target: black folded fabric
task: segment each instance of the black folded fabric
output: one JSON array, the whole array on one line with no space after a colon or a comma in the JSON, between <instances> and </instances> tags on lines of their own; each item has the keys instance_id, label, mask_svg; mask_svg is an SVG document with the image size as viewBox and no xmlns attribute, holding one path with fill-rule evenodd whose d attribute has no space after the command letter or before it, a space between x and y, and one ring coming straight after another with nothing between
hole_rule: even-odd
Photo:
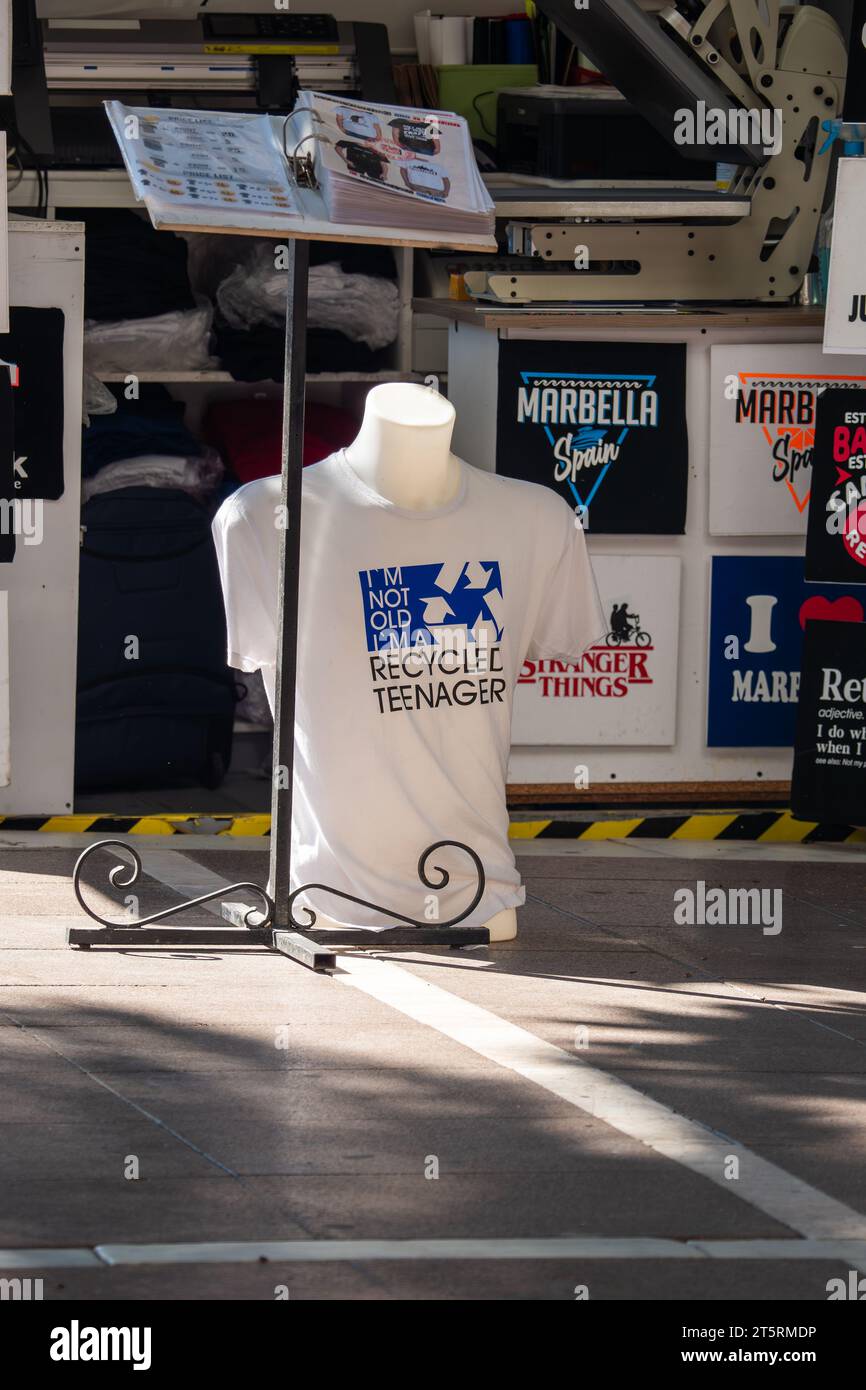
<instances>
[{"instance_id":1,"label":"black folded fabric","mask_svg":"<svg viewBox=\"0 0 866 1390\"><path fill-rule=\"evenodd\" d=\"M94 415L82 435L82 472L85 477L92 476L109 463L145 454L158 454L181 457L200 456L203 446L184 425L184 403L173 399L163 385L152 383L142 383L138 400L126 401L122 386L110 387L119 401L117 412L109 415Z\"/></svg>"},{"instance_id":2,"label":"black folded fabric","mask_svg":"<svg viewBox=\"0 0 866 1390\"><path fill-rule=\"evenodd\" d=\"M396 265L392 248L385 246L330 242L319 242L311 241L310 246L310 266L338 261L345 274L363 274L390 279L396 279Z\"/></svg>"},{"instance_id":3,"label":"black folded fabric","mask_svg":"<svg viewBox=\"0 0 866 1390\"><path fill-rule=\"evenodd\" d=\"M216 319L213 325L215 349L223 369L229 372L235 380L246 381L283 380L284 371L285 334L283 328L261 325L252 330L232 328L222 320Z\"/></svg>"},{"instance_id":4,"label":"black folded fabric","mask_svg":"<svg viewBox=\"0 0 866 1390\"><path fill-rule=\"evenodd\" d=\"M233 329L218 318L214 324L215 344L223 369L229 371L234 379L246 381L282 380L284 371L285 332L282 327L259 326L253 329ZM391 363L389 348L371 350L363 344L353 342L338 331L327 329L309 329L307 333L307 373L352 371L371 372L387 368Z\"/></svg>"},{"instance_id":5,"label":"black folded fabric","mask_svg":"<svg viewBox=\"0 0 866 1390\"><path fill-rule=\"evenodd\" d=\"M181 237L166 231L156 231L145 219L127 209L94 209L76 213L76 218L85 222L85 318L108 321L150 317L177 310L188 310L195 307L187 271L187 244Z\"/></svg>"},{"instance_id":6,"label":"black folded fabric","mask_svg":"<svg viewBox=\"0 0 866 1390\"><path fill-rule=\"evenodd\" d=\"M309 373L350 371L372 372L385 369L393 363L390 347L372 350L363 343L354 342L338 331L332 329L316 328L307 330L307 369Z\"/></svg>"}]
</instances>

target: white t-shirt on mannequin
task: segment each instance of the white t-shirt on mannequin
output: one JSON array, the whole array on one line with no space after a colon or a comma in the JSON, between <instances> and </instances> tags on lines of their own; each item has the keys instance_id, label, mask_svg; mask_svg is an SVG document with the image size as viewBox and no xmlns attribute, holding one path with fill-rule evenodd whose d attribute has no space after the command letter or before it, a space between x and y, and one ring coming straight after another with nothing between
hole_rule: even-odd
<instances>
[{"instance_id":1,"label":"white t-shirt on mannequin","mask_svg":"<svg viewBox=\"0 0 866 1390\"><path fill-rule=\"evenodd\" d=\"M482 925L496 913L525 901L507 836L505 792L513 691L525 657L573 660L606 631L582 532L566 503L541 486L496 476L462 463L460 485L450 503L431 511L408 510L390 503L360 480L340 452L304 470L301 544L292 867L293 888L313 880L423 921L430 890L417 880L418 855L433 841L456 838L473 847L484 865L487 890L466 925ZM230 666L248 671L261 668L271 707L274 699L281 480L275 476L247 484L225 501L213 523L226 603ZM433 856L452 876L439 898L440 921L460 913L475 888L474 867L455 849ZM339 923L382 926L384 918L322 893L311 893L309 904Z\"/></svg>"}]
</instances>

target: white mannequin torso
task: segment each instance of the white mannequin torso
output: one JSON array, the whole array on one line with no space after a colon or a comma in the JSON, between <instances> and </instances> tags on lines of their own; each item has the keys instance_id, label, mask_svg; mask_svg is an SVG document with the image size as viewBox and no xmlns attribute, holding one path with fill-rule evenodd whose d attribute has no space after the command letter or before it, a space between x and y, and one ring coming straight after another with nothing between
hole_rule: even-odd
<instances>
[{"instance_id":1,"label":"white mannequin torso","mask_svg":"<svg viewBox=\"0 0 866 1390\"><path fill-rule=\"evenodd\" d=\"M411 383L387 383L374 387L366 397L363 421L357 438L344 450L347 463L366 486L395 505L409 510L430 511L447 504L459 492L461 463L450 451L456 412L450 402L433 389ZM518 932L515 908L500 911L485 923L492 942L513 939ZM316 925L326 927L338 925L320 913Z\"/></svg>"},{"instance_id":2,"label":"white mannequin torso","mask_svg":"<svg viewBox=\"0 0 866 1390\"><path fill-rule=\"evenodd\" d=\"M460 481L460 465L450 448L455 418L454 406L434 390L409 383L388 383L373 388L366 397L364 418L358 436L345 451L345 457L353 470L373 491L400 507L412 510L431 510L447 504L457 493Z\"/></svg>"}]
</instances>

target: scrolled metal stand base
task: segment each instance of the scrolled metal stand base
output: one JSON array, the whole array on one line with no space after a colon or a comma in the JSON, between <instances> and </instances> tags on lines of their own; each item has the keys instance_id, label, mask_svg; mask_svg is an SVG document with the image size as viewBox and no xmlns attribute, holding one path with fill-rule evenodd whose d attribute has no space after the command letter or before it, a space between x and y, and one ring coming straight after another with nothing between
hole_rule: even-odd
<instances>
[{"instance_id":1,"label":"scrolled metal stand base","mask_svg":"<svg viewBox=\"0 0 866 1390\"><path fill-rule=\"evenodd\" d=\"M129 946L163 946L207 947L237 945L271 945L274 905L268 894L259 885L247 882L231 885L145 917L127 917L123 922L114 922L98 913L83 898L80 878L86 861L100 851L109 850L129 857L133 863L116 863L107 876L114 888L129 888L138 881L142 870L140 855L130 843L118 840L102 840L88 847L79 857L74 868L72 882L77 901L86 914L101 925L99 929L74 927L67 930L66 943L85 950L94 945ZM167 927L154 925L187 910L224 897L235 892L253 893L260 902L247 907L243 920L235 927Z\"/></svg>"},{"instance_id":2,"label":"scrolled metal stand base","mask_svg":"<svg viewBox=\"0 0 866 1390\"><path fill-rule=\"evenodd\" d=\"M80 907L100 928L75 927L67 929L66 942L83 950L95 946L208 948L258 945L277 951L316 971L336 968L335 948L351 946L377 950L445 945L455 948L490 942L487 928L459 926L479 905L485 888L485 873L478 855L468 846L456 840L441 840L428 847L418 859L418 876L423 886L436 892L447 886L451 876L442 865L432 865L436 880L427 871L431 854L442 848L456 848L470 857L476 871L476 887L472 899L460 913L444 922L414 919L323 884L307 884L292 892L288 902L289 922L285 927L276 921L276 907L266 891L252 882L234 884L147 916L116 923L98 913L85 901L81 889L82 868L89 857L106 848L129 856L133 863L116 863L107 875L112 887L128 888L138 881L143 867L136 849L125 841L103 840L88 847L78 859L73 872L73 888ZM315 928L316 912L302 905L306 921L297 920L294 905L298 898L311 891L327 894L397 921L398 926ZM222 900L222 916L229 925L208 927L155 925L184 911L218 899ZM236 893L253 894L260 901L258 906L229 898Z\"/></svg>"}]
</instances>

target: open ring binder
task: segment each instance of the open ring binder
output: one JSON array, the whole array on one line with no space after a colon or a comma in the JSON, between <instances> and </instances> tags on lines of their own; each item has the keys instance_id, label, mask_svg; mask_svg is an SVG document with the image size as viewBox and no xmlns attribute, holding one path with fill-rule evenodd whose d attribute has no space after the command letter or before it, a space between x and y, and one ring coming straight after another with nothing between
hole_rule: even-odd
<instances>
[{"instance_id":1,"label":"open ring binder","mask_svg":"<svg viewBox=\"0 0 866 1390\"><path fill-rule=\"evenodd\" d=\"M155 226L236 230L248 233L295 229L298 235L326 223L352 228L403 230L408 238L435 239L437 234L451 244L465 236L493 250L494 206L478 171L466 121L456 114L376 105L304 90L288 116L238 114L128 107L114 100L105 105L136 194L146 202ZM419 147L419 137L434 123L438 133L434 151Z\"/></svg>"}]
</instances>

